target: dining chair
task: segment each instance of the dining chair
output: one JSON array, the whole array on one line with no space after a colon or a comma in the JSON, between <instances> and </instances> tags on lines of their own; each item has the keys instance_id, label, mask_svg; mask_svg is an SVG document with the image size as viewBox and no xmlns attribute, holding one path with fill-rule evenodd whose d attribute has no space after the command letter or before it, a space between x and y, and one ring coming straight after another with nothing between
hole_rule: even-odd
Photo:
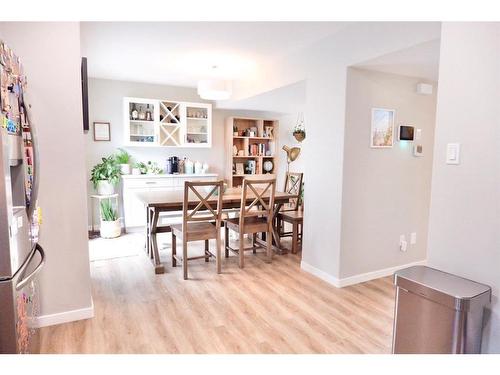
<instances>
[{"instance_id":1,"label":"dining chair","mask_svg":"<svg viewBox=\"0 0 500 375\"><path fill-rule=\"evenodd\" d=\"M242 188L240 210L239 217L224 220L225 232L225 258L229 257L229 250L239 256L239 268L244 268L244 252L251 250L255 253L257 248L264 248L264 246L257 245L256 238L256 233L266 233L266 251L267 261L271 263L273 254L272 245L272 235L274 204L276 185L276 179L244 179ZM239 245L238 249L230 247L229 240L229 229L237 232L239 236ZM244 234L252 234L252 247L244 248ZM252 199L253 199L249 205L245 204Z\"/></svg>"},{"instance_id":2,"label":"dining chair","mask_svg":"<svg viewBox=\"0 0 500 375\"><path fill-rule=\"evenodd\" d=\"M220 236L222 205L223 185L223 180L218 181L202 182L194 182L186 181L184 185L183 214L183 220L181 224L175 224L171 225L172 237L172 266L176 267L178 261L182 263L183 269L183 276L185 280L188 278L188 261L204 258L207 263L211 257L215 257L217 273L221 273L221 240ZM188 242L197 241L205 240L204 255L200 256L188 257ZM181 237L183 245L183 254L181 259L177 255L177 237ZM210 239L216 239L216 254L210 253L209 244ZM215 195L217 200L211 197Z\"/></svg>"},{"instance_id":3,"label":"dining chair","mask_svg":"<svg viewBox=\"0 0 500 375\"><path fill-rule=\"evenodd\" d=\"M291 199L289 203L283 206L279 213L276 216L276 226L278 234L280 238L287 237L292 237L292 253L296 254L298 252L299 244L302 245L303 227L303 210L301 207L301 201L303 182L303 173L286 172L284 191L287 193L292 194L297 196L297 198ZM288 223L292 225L292 231L285 232L284 223Z\"/></svg>"}]
</instances>

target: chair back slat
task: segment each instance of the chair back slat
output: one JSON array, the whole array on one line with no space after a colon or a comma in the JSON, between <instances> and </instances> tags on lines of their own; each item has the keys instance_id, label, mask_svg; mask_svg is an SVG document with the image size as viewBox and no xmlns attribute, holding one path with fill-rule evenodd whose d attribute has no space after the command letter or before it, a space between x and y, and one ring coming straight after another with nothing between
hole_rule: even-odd
<instances>
[{"instance_id":1,"label":"chair back slat","mask_svg":"<svg viewBox=\"0 0 500 375\"><path fill-rule=\"evenodd\" d=\"M241 203L240 214L240 226L244 226L245 218L258 216L265 218L271 223L273 215L276 186L276 180L274 179L257 180L253 179L244 179L243 183ZM253 199L249 205L247 206L248 199Z\"/></svg>"},{"instance_id":2,"label":"chair back slat","mask_svg":"<svg viewBox=\"0 0 500 375\"><path fill-rule=\"evenodd\" d=\"M287 172L285 177L285 181L284 192L287 193L292 194L297 196L297 198L290 199L289 203L284 206L285 210L298 210L301 203L302 188L303 186L302 181L303 183L303 173Z\"/></svg>"},{"instance_id":3,"label":"chair back slat","mask_svg":"<svg viewBox=\"0 0 500 375\"><path fill-rule=\"evenodd\" d=\"M183 229L184 231L188 222L215 221L219 226L221 220L222 208L223 180L211 181L206 182L194 181L186 181L184 185L183 216Z\"/></svg>"}]
</instances>

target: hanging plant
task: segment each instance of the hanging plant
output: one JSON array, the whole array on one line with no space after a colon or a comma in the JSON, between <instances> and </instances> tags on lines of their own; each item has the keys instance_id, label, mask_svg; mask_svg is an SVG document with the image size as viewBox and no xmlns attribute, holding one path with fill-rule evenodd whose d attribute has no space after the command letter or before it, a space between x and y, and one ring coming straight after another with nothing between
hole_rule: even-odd
<instances>
[{"instance_id":1,"label":"hanging plant","mask_svg":"<svg viewBox=\"0 0 500 375\"><path fill-rule=\"evenodd\" d=\"M303 113L299 113L297 118L297 122L295 126L293 131L293 135L298 142L302 142L306 137L305 127L304 122L304 118Z\"/></svg>"}]
</instances>

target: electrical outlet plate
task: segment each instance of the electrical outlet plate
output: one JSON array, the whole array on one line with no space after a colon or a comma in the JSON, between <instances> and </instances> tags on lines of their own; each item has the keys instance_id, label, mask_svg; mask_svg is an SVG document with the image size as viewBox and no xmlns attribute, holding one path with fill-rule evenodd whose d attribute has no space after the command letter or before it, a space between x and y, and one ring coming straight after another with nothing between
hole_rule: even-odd
<instances>
[{"instance_id":1,"label":"electrical outlet plate","mask_svg":"<svg viewBox=\"0 0 500 375\"><path fill-rule=\"evenodd\" d=\"M417 240L417 234L416 232L412 232L410 238L410 244L412 245L416 244Z\"/></svg>"},{"instance_id":2,"label":"electrical outlet plate","mask_svg":"<svg viewBox=\"0 0 500 375\"><path fill-rule=\"evenodd\" d=\"M405 252L406 252L408 243L407 242L405 236L406 235L400 235L400 240L399 245L400 251Z\"/></svg>"}]
</instances>

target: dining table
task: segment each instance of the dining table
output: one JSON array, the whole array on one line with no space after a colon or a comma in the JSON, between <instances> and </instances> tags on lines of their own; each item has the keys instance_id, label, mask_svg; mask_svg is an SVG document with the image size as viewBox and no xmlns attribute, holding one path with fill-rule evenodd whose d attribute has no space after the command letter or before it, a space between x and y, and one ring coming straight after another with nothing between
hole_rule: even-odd
<instances>
[{"instance_id":1,"label":"dining table","mask_svg":"<svg viewBox=\"0 0 500 375\"><path fill-rule=\"evenodd\" d=\"M146 213L146 223L145 234L146 240L145 249L152 262L155 274L161 274L165 272L165 268L160 259L157 238L157 234L171 232L170 225L160 225L160 216L164 213L168 212L173 213L178 212L179 222L182 222L182 214L184 198L184 190L173 190L169 191L163 190L161 191L141 191L135 193L136 198L144 205ZM273 239L273 250L278 254L282 255L287 253L287 249L282 247L279 234L275 225L277 215L283 206L291 200L297 198L296 195L284 192L276 191L275 193L273 215L273 229L272 233ZM222 205L222 210L236 210L241 207L242 195L242 191L241 187L234 187L225 189L223 194ZM194 195L188 195L188 209L192 209L197 206L199 202L199 198ZM247 198L246 205L250 205L253 201L255 197L253 193L247 193ZM215 203L218 199L215 194L208 198L208 202ZM269 198L269 192L265 192L262 196L264 202L268 202ZM264 244L264 238L258 238L257 241Z\"/></svg>"}]
</instances>

